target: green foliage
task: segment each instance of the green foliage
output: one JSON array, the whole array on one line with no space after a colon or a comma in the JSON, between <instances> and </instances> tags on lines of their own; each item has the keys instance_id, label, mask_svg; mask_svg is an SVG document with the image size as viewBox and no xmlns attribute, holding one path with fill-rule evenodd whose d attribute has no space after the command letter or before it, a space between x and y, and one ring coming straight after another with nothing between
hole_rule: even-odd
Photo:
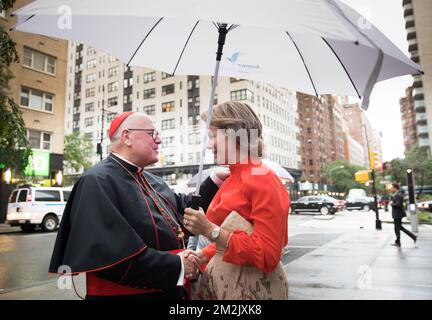
<instances>
[{"instance_id":1,"label":"green foliage","mask_svg":"<svg viewBox=\"0 0 432 320\"><path fill-rule=\"evenodd\" d=\"M91 165L90 159L93 149L93 145L91 139L87 137L80 135L77 131L65 137L64 160L64 166L68 169L73 168L77 172L88 169Z\"/></svg>"},{"instance_id":2,"label":"green foliage","mask_svg":"<svg viewBox=\"0 0 432 320\"><path fill-rule=\"evenodd\" d=\"M344 160L337 160L332 162L322 169L322 176L328 178L328 184L331 185L331 190L337 192L342 192L346 193L351 189L364 189L368 194L372 194L372 185L366 186L365 184L355 181L355 172L362 170L367 170L367 168L362 167L353 165L348 162ZM377 193L383 193L383 187L379 182L383 179L376 173L376 182L375 184Z\"/></svg>"},{"instance_id":3,"label":"green foliage","mask_svg":"<svg viewBox=\"0 0 432 320\"><path fill-rule=\"evenodd\" d=\"M9 95L10 93L9 81L14 77L9 68L11 64L19 61L15 43L7 32L0 26L0 163L14 170L19 174L23 172L28 163L29 157L31 154L31 147L27 137L25 126L19 107ZM14 0L2 0L0 4L2 8L7 10L13 6Z\"/></svg>"},{"instance_id":4,"label":"green foliage","mask_svg":"<svg viewBox=\"0 0 432 320\"><path fill-rule=\"evenodd\" d=\"M420 186L421 188L425 185L432 185L432 159L428 155L426 150L414 146L406 152L404 159L397 158L392 160L387 168L384 173L384 175L392 175L392 181L398 183L402 185L406 185L406 170L409 168L413 169L414 173L414 178L416 185ZM421 195L421 189L420 192Z\"/></svg>"}]
</instances>

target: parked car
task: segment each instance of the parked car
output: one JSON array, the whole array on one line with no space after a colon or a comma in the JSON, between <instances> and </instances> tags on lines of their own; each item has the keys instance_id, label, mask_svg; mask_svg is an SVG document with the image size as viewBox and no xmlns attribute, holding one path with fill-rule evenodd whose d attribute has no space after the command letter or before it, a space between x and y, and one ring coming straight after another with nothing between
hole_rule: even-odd
<instances>
[{"instance_id":1,"label":"parked car","mask_svg":"<svg viewBox=\"0 0 432 320\"><path fill-rule=\"evenodd\" d=\"M306 196L302 197L296 201L291 202L291 213L310 212L318 212L324 215L333 214L341 209L341 202L334 198L327 196Z\"/></svg>"},{"instance_id":2,"label":"parked car","mask_svg":"<svg viewBox=\"0 0 432 320\"><path fill-rule=\"evenodd\" d=\"M432 200L428 200L430 201L426 201L417 203L417 206L420 211L425 211L432 212Z\"/></svg>"},{"instance_id":3,"label":"parked car","mask_svg":"<svg viewBox=\"0 0 432 320\"><path fill-rule=\"evenodd\" d=\"M366 212L371 211L369 210L374 210L375 206L373 197L368 197L366 196L362 197L358 196L352 197L348 196L346 200L345 206L346 210L362 210Z\"/></svg>"},{"instance_id":4,"label":"parked car","mask_svg":"<svg viewBox=\"0 0 432 320\"><path fill-rule=\"evenodd\" d=\"M24 186L13 190L10 197L7 210L7 218L6 222L12 226L20 226L23 232L30 233L34 231L37 226L41 227L43 231L48 232L55 231L59 225L62 217L65 206L70 194L71 189L67 188L53 187L40 187Z\"/></svg>"}]
</instances>

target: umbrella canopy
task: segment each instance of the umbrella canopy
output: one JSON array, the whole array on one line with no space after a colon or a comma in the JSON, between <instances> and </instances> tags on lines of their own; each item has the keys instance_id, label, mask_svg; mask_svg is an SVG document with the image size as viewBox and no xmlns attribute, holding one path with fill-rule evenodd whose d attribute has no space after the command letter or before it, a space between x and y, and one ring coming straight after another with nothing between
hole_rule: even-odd
<instances>
[{"instance_id":1,"label":"umbrella canopy","mask_svg":"<svg viewBox=\"0 0 432 320\"><path fill-rule=\"evenodd\" d=\"M202 174L215 91L219 75L262 81L312 94L334 94L364 97L363 106L367 108L370 94L376 82L393 77L421 72L419 66L408 58L372 24L365 24L362 16L338 0L218 0L126 0L122 1L92 0L37 0L13 13L17 16L16 30L30 32L73 40L95 47L113 55L130 65L144 66L164 71L171 74L214 74L214 80L208 106L208 116L201 146L201 156L196 194L198 195ZM214 65L214 52L217 37L216 63ZM193 207L198 208L196 202Z\"/></svg>"},{"instance_id":2,"label":"umbrella canopy","mask_svg":"<svg viewBox=\"0 0 432 320\"><path fill-rule=\"evenodd\" d=\"M368 82L379 56L378 48L384 52L381 70L377 75L377 81L418 72L420 67L410 60L377 29L372 25L362 29L357 26L363 17L340 1L316 0L235 0L191 0L185 1L155 0L133 0L117 1L95 0L37 0L15 12L17 19L16 30L37 33L72 40L92 46L111 54L129 65L148 67L174 74L212 75L214 70L214 58L218 30L213 21L235 24L228 32L224 49L224 57L220 63L219 75L262 81L315 95L322 94L335 94L361 97L366 93Z\"/></svg>"}]
</instances>

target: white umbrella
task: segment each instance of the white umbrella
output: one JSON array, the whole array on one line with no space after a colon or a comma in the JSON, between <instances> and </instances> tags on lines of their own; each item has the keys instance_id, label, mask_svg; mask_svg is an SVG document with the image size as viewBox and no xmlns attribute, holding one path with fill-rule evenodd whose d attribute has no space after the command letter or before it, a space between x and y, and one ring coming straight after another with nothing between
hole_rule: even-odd
<instances>
[{"instance_id":1,"label":"white umbrella","mask_svg":"<svg viewBox=\"0 0 432 320\"><path fill-rule=\"evenodd\" d=\"M115 56L130 65L144 66L164 71L171 74L214 74L214 79L208 109L206 133L209 127L217 79L221 75L268 82L315 95L328 93L363 97L365 108L375 82L398 76L420 72L419 66L410 60L375 27L368 23L365 29L362 16L338 0L217 0L126 0L122 1L104 0L37 0L14 12L17 17L16 30L35 33L72 40L96 47ZM199 174L201 178L208 136L204 133ZM218 43L215 66L214 59L216 38ZM200 182L196 188L198 195Z\"/></svg>"}]
</instances>

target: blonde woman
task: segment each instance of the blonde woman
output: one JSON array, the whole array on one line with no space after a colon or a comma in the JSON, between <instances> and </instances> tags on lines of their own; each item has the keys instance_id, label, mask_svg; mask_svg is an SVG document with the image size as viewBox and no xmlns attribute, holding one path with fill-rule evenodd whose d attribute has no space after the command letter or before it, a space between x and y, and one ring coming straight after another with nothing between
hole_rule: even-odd
<instances>
[{"instance_id":1,"label":"blonde woman","mask_svg":"<svg viewBox=\"0 0 432 320\"><path fill-rule=\"evenodd\" d=\"M263 149L261 122L251 107L244 103L236 102L227 102L213 107L208 148L212 148L218 165L229 164L231 174L222 185L208 208L207 213L187 208L184 215L185 226L190 232L208 237L213 243L198 252L203 264L208 263L203 274L198 295L199 299L288 299L287 278L280 261L283 248L287 243L287 221L290 203L289 196L278 177L260 161ZM203 113L202 118L206 121L207 115ZM244 140L244 134L249 138ZM235 148L230 150L230 144Z\"/></svg>"}]
</instances>

